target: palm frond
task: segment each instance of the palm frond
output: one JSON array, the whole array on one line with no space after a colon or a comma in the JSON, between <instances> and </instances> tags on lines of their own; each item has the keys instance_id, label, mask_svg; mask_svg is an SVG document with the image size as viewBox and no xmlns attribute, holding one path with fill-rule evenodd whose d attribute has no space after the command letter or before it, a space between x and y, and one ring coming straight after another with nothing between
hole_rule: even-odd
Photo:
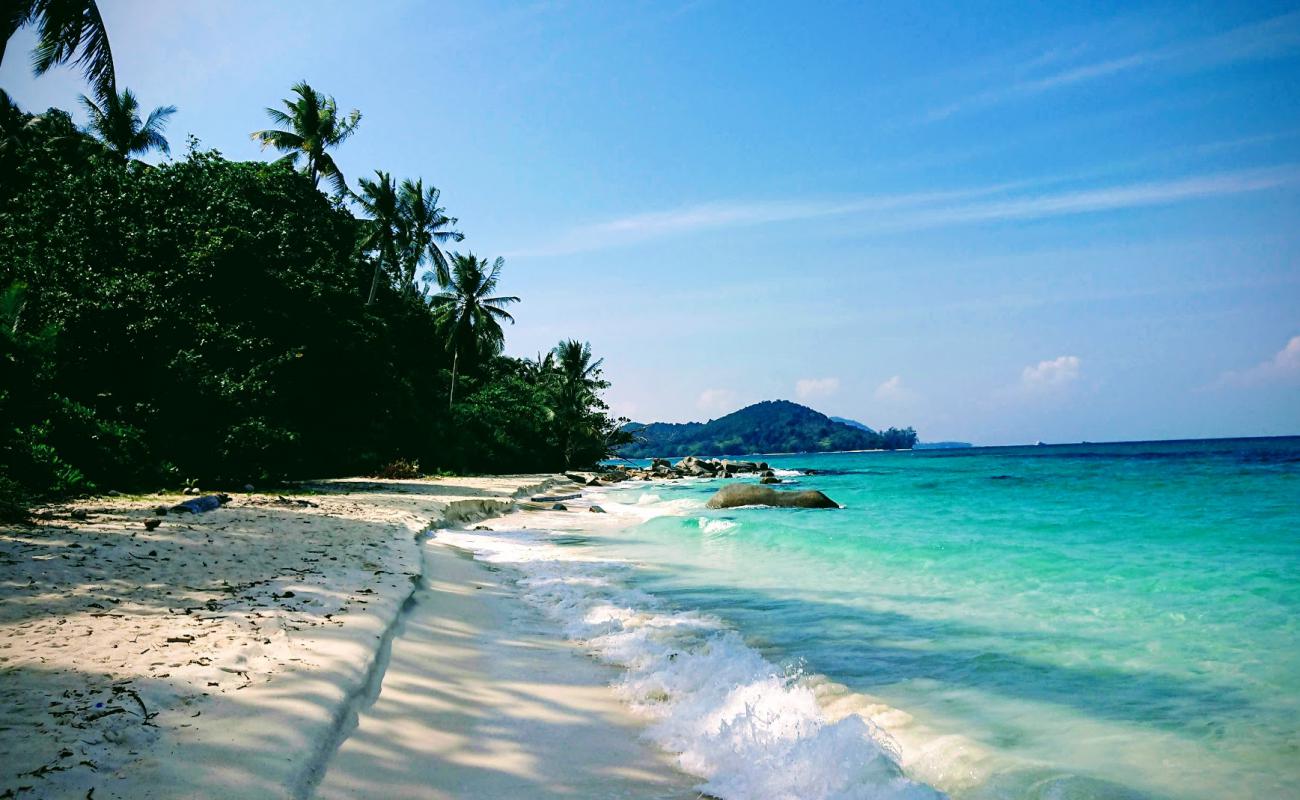
<instances>
[{"instance_id":1,"label":"palm frond","mask_svg":"<svg viewBox=\"0 0 1300 800\"><path fill-rule=\"evenodd\" d=\"M91 84L97 97L102 100L116 95L115 70L107 33L95 0L41 0L29 4L28 21L39 20L38 43L33 52L33 68L36 75L42 75L52 67L72 61L81 67L83 74Z\"/></svg>"}]
</instances>

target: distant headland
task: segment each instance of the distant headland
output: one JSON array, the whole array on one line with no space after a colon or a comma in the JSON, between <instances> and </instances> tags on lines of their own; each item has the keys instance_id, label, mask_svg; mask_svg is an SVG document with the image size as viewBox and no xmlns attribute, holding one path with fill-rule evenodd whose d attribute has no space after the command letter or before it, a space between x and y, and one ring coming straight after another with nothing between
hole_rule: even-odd
<instances>
[{"instance_id":1,"label":"distant headland","mask_svg":"<svg viewBox=\"0 0 1300 800\"><path fill-rule=\"evenodd\" d=\"M786 400L772 400L754 404L708 422L668 423L629 423L622 428L635 437L633 442L620 448L619 455L631 458L674 455L721 456L757 453L780 453L911 449L916 443L918 434L911 428L889 428L880 432L856 421L829 417L811 408Z\"/></svg>"}]
</instances>

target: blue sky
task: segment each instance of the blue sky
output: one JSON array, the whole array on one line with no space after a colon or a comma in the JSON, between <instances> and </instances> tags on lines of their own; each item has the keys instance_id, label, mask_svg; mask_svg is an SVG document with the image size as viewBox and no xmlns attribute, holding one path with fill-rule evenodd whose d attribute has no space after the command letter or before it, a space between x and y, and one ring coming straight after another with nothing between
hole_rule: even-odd
<instances>
[{"instance_id":1,"label":"blue sky","mask_svg":"<svg viewBox=\"0 0 1300 800\"><path fill-rule=\"evenodd\" d=\"M784 397L877 426L914 424L925 439L959 438L984 443L1300 433L1300 11L1294 3L1152 4L816 4L804 10L777 3L169 3L101 0L123 85L133 87L145 105L177 104L169 134L178 156L189 132L233 158L262 158L247 133L266 126L263 110L302 78L364 115L358 134L336 155L351 182L377 168L436 183L476 254L507 257L505 291L522 296L509 352L532 355L565 336L589 339L606 361L614 409L642 421L705 419L757 400ZM84 85L70 69L33 80L25 69L31 34L11 41L0 82L25 108L71 107Z\"/></svg>"}]
</instances>

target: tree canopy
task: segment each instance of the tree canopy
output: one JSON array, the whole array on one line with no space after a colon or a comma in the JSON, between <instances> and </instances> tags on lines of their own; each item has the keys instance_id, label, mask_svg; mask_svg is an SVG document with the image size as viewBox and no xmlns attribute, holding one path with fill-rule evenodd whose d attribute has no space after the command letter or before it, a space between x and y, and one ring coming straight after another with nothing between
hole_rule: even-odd
<instances>
[{"instance_id":1,"label":"tree canopy","mask_svg":"<svg viewBox=\"0 0 1300 800\"><path fill-rule=\"evenodd\" d=\"M103 147L56 108L37 116L0 102L0 426L0 498L11 506L96 490L177 486L189 479L233 486L292 478L371 472L396 459L418 462L424 470L515 472L590 464L607 455L617 425L599 400L599 365L584 342L586 365L574 372L562 356L537 364L501 355L514 297L499 290L507 279L505 261L452 252L442 275L433 248L461 238L436 189L417 179L398 181L382 171L361 182L356 216L346 199L327 196L289 162L235 162L192 141L186 154L151 169L140 169L122 155L138 154L148 125L121 93L118 105L135 121L128 128L94 128ZM424 265L436 292L415 291L412 275Z\"/></svg>"}]
</instances>

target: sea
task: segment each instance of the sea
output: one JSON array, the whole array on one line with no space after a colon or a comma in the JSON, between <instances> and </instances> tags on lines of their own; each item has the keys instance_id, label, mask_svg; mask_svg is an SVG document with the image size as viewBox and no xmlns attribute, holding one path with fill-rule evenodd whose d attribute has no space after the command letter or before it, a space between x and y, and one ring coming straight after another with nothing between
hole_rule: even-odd
<instances>
[{"instance_id":1,"label":"sea","mask_svg":"<svg viewBox=\"0 0 1300 800\"><path fill-rule=\"evenodd\" d=\"M646 721L646 735L672 754L708 795L721 798L956 798L960 800L1163 800L1300 797L1300 437L762 456L793 488L822 490L842 509L707 509L705 503L723 481L706 479L637 483L590 491L567 510L486 530L441 533L482 558L512 570L522 596L595 657L619 667L615 688ZM607 514L582 513L594 502Z\"/></svg>"}]
</instances>

